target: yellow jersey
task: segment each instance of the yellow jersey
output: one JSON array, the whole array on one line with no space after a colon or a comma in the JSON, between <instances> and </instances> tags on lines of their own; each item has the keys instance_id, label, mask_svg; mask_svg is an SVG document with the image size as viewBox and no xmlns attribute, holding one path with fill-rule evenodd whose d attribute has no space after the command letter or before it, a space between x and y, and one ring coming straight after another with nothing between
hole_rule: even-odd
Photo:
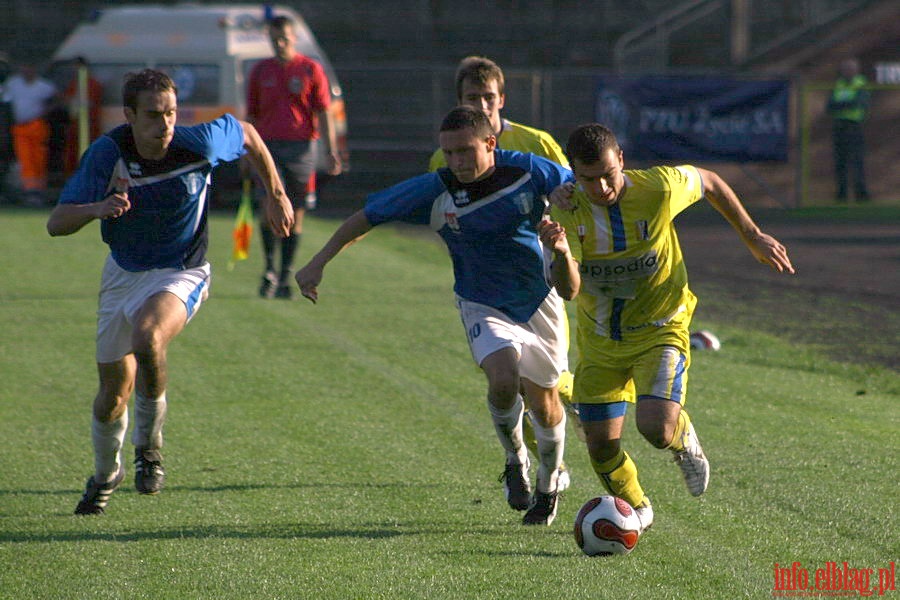
<instances>
[{"instance_id":1,"label":"yellow jersey","mask_svg":"<svg viewBox=\"0 0 900 600\"><path fill-rule=\"evenodd\" d=\"M673 222L674 216L703 197L703 180L695 167L687 165L675 167L662 166L644 170L624 170L625 190L619 201L609 207L595 206L577 186L572 198L575 210L567 211L554 207L550 216L565 227L568 243L581 272L582 284L577 300L577 318L579 337L590 333L616 341L642 341L664 329L679 328L686 329L696 304L696 298L689 289L686 270Z\"/></svg>"},{"instance_id":2,"label":"yellow jersey","mask_svg":"<svg viewBox=\"0 0 900 600\"><path fill-rule=\"evenodd\" d=\"M568 162L563 151L550 134L544 131L526 126L503 119L503 127L498 140L498 148L503 149L535 154L568 168ZM446 166L446 160L440 147L432 155L429 162L429 171L433 171Z\"/></svg>"}]
</instances>

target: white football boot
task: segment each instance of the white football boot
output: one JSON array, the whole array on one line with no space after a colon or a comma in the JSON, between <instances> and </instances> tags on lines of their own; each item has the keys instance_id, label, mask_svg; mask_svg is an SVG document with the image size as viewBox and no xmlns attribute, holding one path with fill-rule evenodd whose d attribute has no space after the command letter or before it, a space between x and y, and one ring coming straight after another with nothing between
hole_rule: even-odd
<instances>
[{"instance_id":1,"label":"white football boot","mask_svg":"<svg viewBox=\"0 0 900 600\"><path fill-rule=\"evenodd\" d=\"M634 510L639 520L641 525L639 534L642 534L653 525L654 515L652 505L649 498L645 496L643 503L640 507L634 508Z\"/></svg>"},{"instance_id":2,"label":"white football boot","mask_svg":"<svg viewBox=\"0 0 900 600\"><path fill-rule=\"evenodd\" d=\"M709 464L694 430L693 424L690 424L687 430L683 433L682 440L684 450L674 453L674 460L679 466L690 494L694 496L699 496L704 493L707 488L710 474L709 469Z\"/></svg>"},{"instance_id":3,"label":"white football boot","mask_svg":"<svg viewBox=\"0 0 900 600\"><path fill-rule=\"evenodd\" d=\"M570 487L571 483L571 478L568 470L566 467L560 466L557 472L557 492L560 493L564 491Z\"/></svg>"}]
</instances>

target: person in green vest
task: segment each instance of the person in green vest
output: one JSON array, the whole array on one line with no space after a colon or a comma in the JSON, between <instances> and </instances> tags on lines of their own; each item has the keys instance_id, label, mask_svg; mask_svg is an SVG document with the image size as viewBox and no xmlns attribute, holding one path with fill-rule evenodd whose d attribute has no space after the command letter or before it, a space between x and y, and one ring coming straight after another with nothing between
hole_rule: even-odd
<instances>
[{"instance_id":1,"label":"person in green vest","mask_svg":"<svg viewBox=\"0 0 900 600\"><path fill-rule=\"evenodd\" d=\"M860 72L859 62L853 58L847 58L840 63L838 76L827 105L827 110L833 121L834 165L838 202L847 202L848 179L852 178L856 201L865 201L869 199L864 172L864 157L865 151L863 125L867 115L870 96L867 79Z\"/></svg>"}]
</instances>

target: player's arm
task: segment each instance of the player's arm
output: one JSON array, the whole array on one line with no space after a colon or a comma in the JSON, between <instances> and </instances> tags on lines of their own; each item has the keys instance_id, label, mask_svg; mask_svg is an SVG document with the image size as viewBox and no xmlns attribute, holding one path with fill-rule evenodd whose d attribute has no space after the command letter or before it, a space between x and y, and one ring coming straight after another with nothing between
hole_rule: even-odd
<instances>
[{"instance_id":1,"label":"player's arm","mask_svg":"<svg viewBox=\"0 0 900 600\"><path fill-rule=\"evenodd\" d=\"M329 108L327 108L318 113L318 121L321 125L323 129L323 137L327 141L329 156L329 162L328 175L339 175L342 170L342 165L337 142L336 128L333 114Z\"/></svg>"},{"instance_id":2,"label":"player's arm","mask_svg":"<svg viewBox=\"0 0 900 600\"><path fill-rule=\"evenodd\" d=\"M314 303L317 301L317 287L323 277L325 266L345 248L351 245L366 235L373 227L363 208L344 221L322 248L307 264L296 273L295 278L303 296L307 298Z\"/></svg>"},{"instance_id":3,"label":"player's arm","mask_svg":"<svg viewBox=\"0 0 900 600\"><path fill-rule=\"evenodd\" d=\"M111 193L98 202L82 204L59 204L54 208L49 217L46 225L48 232L51 236L61 236L73 234L92 221L98 219L117 218L130 209L130 203L127 191Z\"/></svg>"},{"instance_id":4,"label":"player's arm","mask_svg":"<svg viewBox=\"0 0 900 600\"><path fill-rule=\"evenodd\" d=\"M715 172L703 169L697 168L704 184L705 196L712 206L725 217L757 260L762 263L770 265L774 270L793 274L795 272L787 253L786 248L775 238L761 231L744 207L735 193L725 181Z\"/></svg>"},{"instance_id":5,"label":"player's arm","mask_svg":"<svg viewBox=\"0 0 900 600\"><path fill-rule=\"evenodd\" d=\"M547 219L538 222L538 232L543 245L552 250L553 256L550 272L551 281L561 297L568 301L574 299L580 291L581 281L578 265L570 251L564 227L560 223Z\"/></svg>"},{"instance_id":6,"label":"player's arm","mask_svg":"<svg viewBox=\"0 0 900 600\"><path fill-rule=\"evenodd\" d=\"M294 212L290 201L285 191L272 156L255 127L247 121L240 121L244 134L244 143L250 163L257 173L266 191L266 207L268 223L273 232L281 237L288 237L294 224Z\"/></svg>"}]
</instances>

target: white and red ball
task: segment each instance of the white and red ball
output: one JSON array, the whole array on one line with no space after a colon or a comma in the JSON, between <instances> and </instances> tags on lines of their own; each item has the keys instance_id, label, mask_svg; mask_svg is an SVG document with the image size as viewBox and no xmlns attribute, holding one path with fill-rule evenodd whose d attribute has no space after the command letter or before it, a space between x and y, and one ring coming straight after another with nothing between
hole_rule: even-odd
<instances>
[{"instance_id":1,"label":"white and red ball","mask_svg":"<svg viewBox=\"0 0 900 600\"><path fill-rule=\"evenodd\" d=\"M721 343L717 336L708 330L700 330L690 334L690 344L692 349L699 350L711 350L718 351L721 347Z\"/></svg>"},{"instance_id":2,"label":"white and red ball","mask_svg":"<svg viewBox=\"0 0 900 600\"><path fill-rule=\"evenodd\" d=\"M574 527L574 533L577 544L586 555L593 556L603 556L629 554L637 544L640 535L641 523L633 508L621 498L606 495L594 498L585 503L576 516Z\"/></svg>"}]
</instances>

